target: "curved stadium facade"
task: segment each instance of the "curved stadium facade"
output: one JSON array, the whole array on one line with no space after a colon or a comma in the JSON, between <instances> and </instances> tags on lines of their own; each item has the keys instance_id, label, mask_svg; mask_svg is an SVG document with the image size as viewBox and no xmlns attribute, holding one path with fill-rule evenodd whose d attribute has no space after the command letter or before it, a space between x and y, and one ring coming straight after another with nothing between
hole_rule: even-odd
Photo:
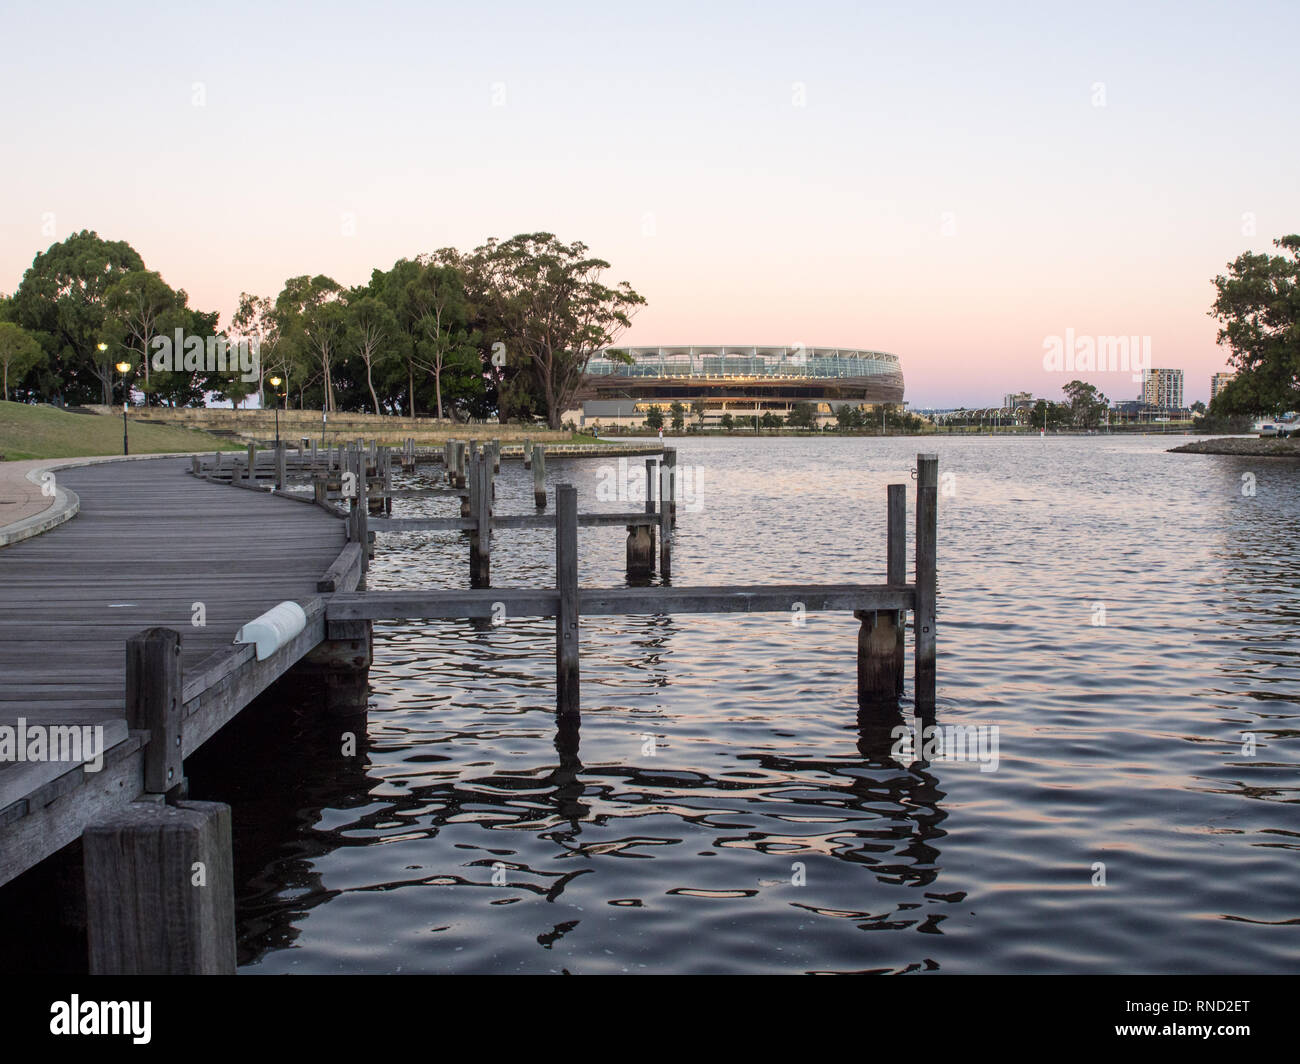
<instances>
[{"instance_id":1,"label":"curved stadium facade","mask_svg":"<svg viewBox=\"0 0 1300 1064\"><path fill-rule=\"evenodd\" d=\"M730 346L678 346L674 347L625 347L610 349L631 356L631 364L599 354L591 359L578 399L580 408L565 415L579 425L641 425L652 406L659 406L666 412L674 401L686 407L689 421L699 423L698 404L702 402L704 425L715 425L728 412L736 419L759 417L768 412L784 416L798 403L811 403L819 426L833 419L843 404L868 409L885 403L903 405L904 384L900 361L897 355L876 351L838 348Z\"/></svg>"}]
</instances>

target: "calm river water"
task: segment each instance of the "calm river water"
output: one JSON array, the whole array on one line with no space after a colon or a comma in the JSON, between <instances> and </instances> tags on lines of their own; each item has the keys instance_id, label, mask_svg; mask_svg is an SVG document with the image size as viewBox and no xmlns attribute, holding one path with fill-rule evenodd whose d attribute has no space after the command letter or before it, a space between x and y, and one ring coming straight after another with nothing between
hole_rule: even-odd
<instances>
[{"instance_id":1,"label":"calm river water","mask_svg":"<svg viewBox=\"0 0 1300 1064\"><path fill-rule=\"evenodd\" d=\"M938 722L998 728L997 770L972 762L900 763L887 727L858 721L855 691L856 621L844 614L779 615L594 618L583 621L581 761L559 764L553 717L553 621L376 623L369 723L356 758L340 757L339 727L316 711L277 712L279 736L266 743L262 722L234 735L247 771L233 790L241 966L244 972L1272 972L1300 970L1300 657L1300 462L1165 454L1178 438L678 440L679 465L694 478L675 541L674 584L883 581L886 484L908 484L910 539L916 451L940 455ZM383 534L368 587L467 586L467 549L461 534ZM553 537L538 531L503 531L494 541L497 585L552 585ZM580 580L591 587L625 584L622 529L582 529ZM577 484L581 510L637 508L597 498L602 462L549 462L549 481ZM498 513L531 512L531 482L517 463L506 463L498 487ZM410 502L395 513L450 513L446 503Z\"/></svg>"}]
</instances>

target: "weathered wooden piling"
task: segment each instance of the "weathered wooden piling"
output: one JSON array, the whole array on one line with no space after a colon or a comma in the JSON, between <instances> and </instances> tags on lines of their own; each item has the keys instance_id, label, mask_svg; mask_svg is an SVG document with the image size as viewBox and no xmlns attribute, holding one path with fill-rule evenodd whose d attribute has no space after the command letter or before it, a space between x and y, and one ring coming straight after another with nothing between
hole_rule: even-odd
<instances>
[{"instance_id":1,"label":"weathered wooden piling","mask_svg":"<svg viewBox=\"0 0 1300 1064\"><path fill-rule=\"evenodd\" d=\"M854 611L861 624L858 640L858 690L860 703L864 705L895 703L903 691L905 614L900 610ZM906 486L901 484L894 484L887 487L887 583L892 586L905 586L906 516Z\"/></svg>"},{"instance_id":2,"label":"weathered wooden piling","mask_svg":"<svg viewBox=\"0 0 1300 1064\"><path fill-rule=\"evenodd\" d=\"M937 587L937 513L938 457L933 454L920 454L917 460L916 548L914 644L915 703L918 714L932 716L935 708L936 692L936 609Z\"/></svg>"},{"instance_id":3,"label":"weathered wooden piling","mask_svg":"<svg viewBox=\"0 0 1300 1064\"><path fill-rule=\"evenodd\" d=\"M545 445L537 444L532 447L532 466L534 490L534 500L536 508L545 510L547 502L547 496L545 480Z\"/></svg>"},{"instance_id":4,"label":"weathered wooden piling","mask_svg":"<svg viewBox=\"0 0 1300 1064\"><path fill-rule=\"evenodd\" d=\"M902 484L892 484L887 487L887 583L892 586L906 586L906 486ZM902 610L894 611L893 623L895 628L894 674L896 694L901 696L904 689L905 655L904 638L906 623L906 613Z\"/></svg>"},{"instance_id":5,"label":"weathered wooden piling","mask_svg":"<svg viewBox=\"0 0 1300 1064\"><path fill-rule=\"evenodd\" d=\"M667 501L667 523L670 530L676 527L677 519L677 500L679 493L677 486L677 452L675 448L666 448L663 453L663 461L669 472L668 480L669 488L665 497Z\"/></svg>"},{"instance_id":6,"label":"weathered wooden piling","mask_svg":"<svg viewBox=\"0 0 1300 1064\"><path fill-rule=\"evenodd\" d=\"M326 624L325 639L305 655L295 667L293 675L306 689L310 696L318 698L329 715L342 718L364 715L368 706L368 671L373 659L373 625L369 620L347 619L329 619Z\"/></svg>"},{"instance_id":7,"label":"weathered wooden piling","mask_svg":"<svg viewBox=\"0 0 1300 1064\"><path fill-rule=\"evenodd\" d=\"M256 479L256 445L250 442L247 446L247 478L250 482Z\"/></svg>"},{"instance_id":8,"label":"weathered wooden piling","mask_svg":"<svg viewBox=\"0 0 1300 1064\"><path fill-rule=\"evenodd\" d=\"M283 443L278 443L275 449L275 473L274 486L277 491L284 491L287 481L287 446Z\"/></svg>"},{"instance_id":9,"label":"weathered wooden piling","mask_svg":"<svg viewBox=\"0 0 1300 1064\"><path fill-rule=\"evenodd\" d=\"M170 806L158 797L133 802L87 827L83 835L89 969L92 975L146 975L235 974L236 958L230 806L218 803L182 801Z\"/></svg>"},{"instance_id":10,"label":"weathered wooden piling","mask_svg":"<svg viewBox=\"0 0 1300 1064\"><path fill-rule=\"evenodd\" d=\"M471 515L477 523L470 533L470 563L472 587L490 587L491 555L491 467L489 455L478 455L471 466L469 503Z\"/></svg>"},{"instance_id":11,"label":"weathered wooden piling","mask_svg":"<svg viewBox=\"0 0 1300 1064\"><path fill-rule=\"evenodd\" d=\"M661 463L658 468L660 490L659 495L659 542L660 546L659 557L659 573L662 582L671 576L671 545L672 541L671 508L673 481L671 469L666 463Z\"/></svg>"},{"instance_id":12,"label":"weathered wooden piling","mask_svg":"<svg viewBox=\"0 0 1300 1064\"><path fill-rule=\"evenodd\" d=\"M560 484L556 491L556 587L558 594L556 627L557 716L577 720L580 710L579 687L579 613L577 557L577 490L571 484Z\"/></svg>"},{"instance_id":13,"label":"weathered wooden piling","mask_svg":"<svg viewBox=\"0 0 1300 1064\"><path fill-rule=\"evenodd\" d=\"M392 504L392 450L386 446L382 449L383 507L382 513L391 514Z\"/></svg>"},{"instance_id":14,"label":"weathered wooden piling","mask_svg":"<svg viewBox=\"0 0 1300 1064\"><path fill-rule=\"evenodd\" d=\"M129 638L126 643L125 692L126 719L131 730L149 731L150 741L144 752L144 790L149 793L164 794L181 786L183 776L181 747L182 701L181 639L178 631L155 626Z\"/></svg>"},{"instance_id":15,"label":"weathered wooden piling","mask_svg":"<svg viewBox=\"0 0 1300 1064\"><path fill-rule=\"evenodd\" d=\"M475 502L477 495L477 487L473 470L475 462L467 457L468 451L464 444L456 444L458 468L457 486L466 489L466 494L460 498L460 517L465 518L472 518L475 513Z\"/></svg>"},{"instance_id":16,"label":"weathered wooden piling","mask_svg":"<svg viewBox=\"0 0 1300 1064\"><path fill-rule=\"evenodd\" d=\"M628 534L626 548L626 558L627 576L632 577L644 577L653 573L655 546L653 526L642 524L628 525ZM645 513L652 516L655 512L655 482L657 478L655 472L656 462L655 458L646 458L645 463Z\"/></svg>"},{"instance_id":17,"label":"weathered wooden piling","mask_svg":"<svg viewBox=\"0 0 1300 1064\"><path fill-rule=\"evenodd\" d=\"M368 572L370 557L369 510L369 484L366 472L366 457L364 452L358 452L358 463L360 474L358 478L358 494L356 510L358 525L358 540L362 548L362 572Z\"/></svg>"},{"instance_id":18,"label":"weathered wooden piling","mask_svg":"<svg viewBox=\"0 0 1300 1064\"><path fill-rule=\"evenodd\" d=\"M143 753L143 797L88 825L83 835L89 963L91 974L232 974L235 968L233 877L229 807L218 803L166 801L183 793L182 728L183 682L180 635L172 629L155 627L133 636L126 643L125 709L129 728L149 734Z\"/></svg>"},{"instance_id":19,"label":"weathered wooden piling","mask_svg":"<svg viewBox=\"0 0 1300 1064\"><path fill-rule=\"evenodd\" d=\"M531 469L533 456L533 440L526 438L523 443L523 462L525 470Z\"/></svg>"}]
</instances>

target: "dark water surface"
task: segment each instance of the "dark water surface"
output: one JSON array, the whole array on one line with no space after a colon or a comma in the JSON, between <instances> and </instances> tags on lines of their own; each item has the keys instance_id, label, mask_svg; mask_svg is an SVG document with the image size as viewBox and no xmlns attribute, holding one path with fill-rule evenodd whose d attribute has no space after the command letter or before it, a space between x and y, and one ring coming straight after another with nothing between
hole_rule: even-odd
<instances>
[{"instance_id":1,"label":"dark water surface","mask_svg":"<svg viewBox=\"0 0 1300 1064\"><path fill-rule=\"evenodd\" d=\"M368 730L354 759L341 757L339 727L320 712L278 713L280 736L252 730L235 793L241 964L246 972L1271 972L1300 970L1300 810L1296 803L1300 688L1300 465L1291 461L1165 454L1176 439L1128 438L678 441L680 466L697 472L696 497L679 515L674 584L883 581L886 484L907 482L919 448L940 454L938 721L999 728L997 771L972 763L900 764L887 729L857 719L853 618L811 613L801 628L784 615L593 618L583 621L581 763L559 764L553 716L553 621L376 623ZM383 534L368 587L467 586L467 548L461 534ZM501 586L552 585L553 538L538 531L503 531L494 540L494 581ZM622 529L581 529L580 581L589 587L624 584ZM549 481L576 483L582 510L637 508L596 499L602 462L550 462ZM531 512L531 486L518 464L506 463L498 488L498 513ZM449 513L448 505L410 502L395 513Z\"/></svg>"}]
</instances>

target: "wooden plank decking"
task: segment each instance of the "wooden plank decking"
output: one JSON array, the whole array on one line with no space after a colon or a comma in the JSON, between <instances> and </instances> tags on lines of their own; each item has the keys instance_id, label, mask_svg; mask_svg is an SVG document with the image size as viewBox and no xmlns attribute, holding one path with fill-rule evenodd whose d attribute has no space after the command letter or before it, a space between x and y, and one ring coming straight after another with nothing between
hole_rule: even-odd
<instances>
[{"instance_id":1,"label":"wooden plank decking","mask_svg":"<svg viewBox=\"0 0 1300 1064\"><path fill-rule=\"evenodd\" d=\"M58 472L59 482L81 496L79 517L36 538L0 550L0 725L103 724L108 752L104 770L93 774L64 762L0 762L0 884L80 835L88 814L138 796L140 735L128 735L124 709L125 641L145 628L165 625L181 633L183 668L188 679L216 674L239 626L279 602L292 599L306 606L317 596L318 583L345 547L345 524L318 508L267 495L239 492L186 475L190 460L163 459L100 465ZM209 735L213 725L196 719L186 742ZM192 624L196 602L207 612L203 628ZM193 692L187 683L187 710ZM257 682L268 679L263 666Z\"/></svg>"}]
</instances>

